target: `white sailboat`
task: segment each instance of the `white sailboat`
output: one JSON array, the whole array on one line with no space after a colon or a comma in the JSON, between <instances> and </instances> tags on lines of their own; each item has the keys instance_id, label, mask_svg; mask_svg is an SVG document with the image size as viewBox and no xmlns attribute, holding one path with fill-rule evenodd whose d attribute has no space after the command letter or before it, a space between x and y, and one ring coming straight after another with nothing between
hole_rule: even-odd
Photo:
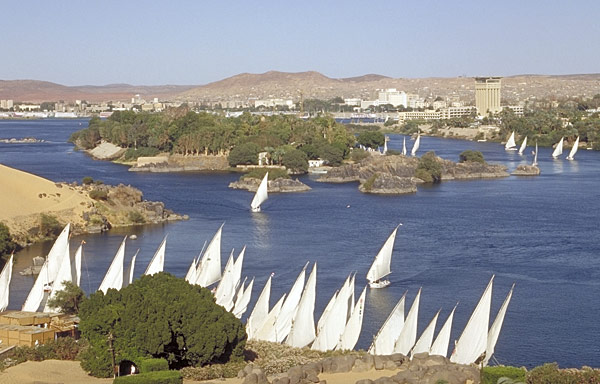
<instances>
[{"instance_id":1,"label":"white sailboat","mask_svg":"<svg viewBox=\"0 0 600 384\"><path fill-rule=\"evenodd\" d=\"M244 290L244 282L241 286L241 291L236 300L232 313L239 319L240 319L245 312L250 301L254 282L255 279L253 278Z\"/></svg>"},{"instance_id":2,"label":"white sailboat","mask_svg":"<svg viewBox=\"0 0 600 384\"><path fill-rule=\"evenodd\" d=\"M81 268L83 253L83 244L85 244L85 241L82 241L80 245L77 249L75 253L75 254L72 267L73 273L73 279L74 283L78 286L80 286L81 278Z\"/></svg>"},{"instance_id":3,"label":"white sailboat","mask_svg":"<svg viewBox=\"0 0 600 384\"><path fill-rule=\"evenodd\" d=\"M448 352L448 348L449 344L454 313L457 306L455 306L442 327L437 336L430 350L430 355L438 355L446 357Z\"/></svg>"},{"instance_id":4,"label":"white sailboat","mask_svg":"<svg viewBox=\"0 0 600 384\"><path fill-rule=\"evenodd\" d=\"M382 280L385 277L391 273L390 267L393 248L398 227L403 224L399 224L393 231L388 238L380 250L367 274L367 279L371 288L383 288L389 285L390 281L386 279Z\"/></svg>"},{"instance_id":5,"label":"white sailboat","mask_svg":"<svg viewBox=\"0 0 600 384\"><path fill-rule=\"evenodd\" d=\"M525 148L526 150L527 142L527 137L526 135L519 149L518 153L519 155L523 155Z\"/></svg>"},{"instance_id":6,"label":"white sailboat","mask_svg":"<svg viewBox=\"0 0 600 384\"><path fill-rule=\"evenodd\" d=\"M234 281L234 250L232 250L223 272L222 278L216 288L214 295L216 304L217 304L223 307L230 312L234 305L234 297L239 281Z\"/></svg>"},{"instance_id":7,"label":"white sailboat","mask_svg":"<svg viewBox=\"0 0 600 384\"><path fill-rule=\"evenodd\" d=\"M298 309L293 319L291 329L285 342L288 345L298 348L302 348L310 344L315 339L316 335L314 316L314 310L316 298L317 266L316 261L307 280L302 296L298 305Z\"/></svg>"},{"instance_id":8,"label":"white sailboat","mask_svg":"<svg viewBox=\"0 0 600 384\"><path fill-rule=\"evenodd\" d=\"M516 150L515 133L514 131L513 131L510 136L505 145L505 150L509 151Z\"/></svg>"},{"instance_id":9,"label":"white sailboat","mask_svg":"<svg viewBox=\"0 0 600 384\"><path fill-rule=\"evenodd\" d=\"M291 288L283 305L280 313L275 324L276 330L276 342L282 343L288 335L291 329L293 319L295 315L304 289L305 277L305 273L308 263L305 265Z\"/></svg>"},{"instance_id":10,"label":"white sailboat","mask_svg":"<svg viewBox=\"0 0 600 384\"><path fill-rule=\"evenodd\" d=\"M515 285L513 284L494 321L489 331L487 341L486 353L485 357L483 361L483 366L487 366L488 363L494 352L495 346L501 329L508 305L509 305Z\"/></svg>"},{"instance_id":11,"label":"white sailboat","mask_svg":"<svg viewBox=\"0 0 600 384\"><path fill-rule=\"evenodd\" d=\"M278 316L280 313L284 302L286 298L286 294L283 294L282 296L267 315L262 326L256 333L254 339L272 342L276 342L277 337L275 324Z\"/></svg>"},{"instance_id":12,"label":"white sailboat","mask_svg":"<svg viewBox=\"0 0 600 384\"><path fill-rule=\"evenodd\" d=\"M404 325L404 312L406 295L406 291L392 311L376 335L369 349L369 353L375 355L391 355L393 352L395 341L397 340Z\"/></svg>"},{"instance_id":13,"label":"white sailboat","mask_svg":"<svg viewBox=\"0 0 600 384\"><path fill-rule=\"evenodd\" d=\"M266 172L261 182L251 203L251 212L260 212L262 203L267 200L268 196L268 172Z\"/></svg>"},{"instance_id":14,"label":"white sailboat","mask_svg":"<svg viewBox=\"0 0 600 384\"><path fill-rule=\"evenodd\" d=\"M136 259L139 252L139 248L133 256L132 256L129 267L126 272L124 278L122 287L124 288L129 285L132 284L134 276L134 272Z\"/></svg>"},{"instance_id":15,"label":"white sailboat","mask_svg":"<svg viewBox=\"0 0 600 384\"><path fill-rule=\"evenodd\" d=\"M347 321L351 315L350 311L354 306L353 296L354 290L354 277L349 276L339 291L335 296L335 300L327 314L322 315L323 321L319 321L317 336L310 349L324 351L333 350L338 343L345 329Z\"/></svg>"},{"instance_id":16,"label":"white sailboat","mask_svg":"<svg viewBox=\"0 0 600 384\"><path fill-rule=\"evenodd\" d=\"M461 364L472 364L482 357L486 350L487 344L490 309L491 305L492 288L494 276L493 275L490 281L480 300L468 321L463 332L457 342L450 358L450 362Z\"/></svg>"},{"instance_id":17,"label":"white sailboat","mask_svg":"<svg viewBox=\"0 0 600 384\"><path fill-rule=\"evenodd\" d=\"M563 147L564 137L561 137L561 138L559 142L556 146L552 154L552 156L555 160L556 159L563 153Z\"/></svg>"},{"instance_id":18,"label":"white sailboat","mask_svg":"<svg viewBox=\"0 0 600 384\"><path fill-rule=\"evenodd\" d=\"M43 265L25 302L22 307L22 311L28 311L33 312L38 311L46 294L51 291L53 282L55 281L59 269L68 246L69 238L70 224L67 224L61 233L55 241Z\"/></svg>"},{"instance_id":19,"label":"white sailboat","mask_svg":"<svg viewBox=\"0 0 600 384\"><path fill-rule=\"evenodd\" d=\"M11 256L4 266L0 275L0 312L5 311L9 303L10 289L10 281L11 283L13 265L14 255Z\"/></svg>"},{"instance_id":20,"label":"white sailboat","mask_svg":"<svg viewBox=\"0 0 600 384\"><path fill-rule=\"evenodd\" d=\"M70 249L68 241L67 246L64 254L62 257L61 264L55 279L53 283L50 288L44 307L43 312L58 312L59 308L51 307L48 303L48 301L56 296L57 292L64 290L65 286L64 283L68 281L69 282L73 282L72 261L70 255Z\"/></svg>"},{"instance_id":21,"label":"white sailboat","mask_svg":"<svg viewBox=\"0 0 600 384\"><path fill-rule=\"evenodd\" d=\"M164 267L165 257L166 246L167 234L165 236L147 267L146 272L145 270L144 275L152 275L163 271Z\"/></svg>"},{"instance_id":22,"label":"white sailboat","mask_svg":"<svg viewBox=\"0 0 600 384\"><path fill-rule=\"evenodd\" d=\"M326 322L329 315L337 298L338 293L339 295L339 290L337 290L332 296L331 298L320 317L317 323L317 334L321 330Z\"/></svg>"},{"instance_id":23,"label":"white sailboat","mask_svg":"<svg viewBox=\"0 0 600 384\"><path fill-rule=\"evenodd\" d=\"M221 242L222 230L224 222L219 228L206 248L202 257L197 264L196 279L195 284L199 285L202 287L208 287L221 279Z\"/></svg>"},{"instance_id":24,"label":"white sailboat","mask_svg":"<svg viewBox=\"0 0 600 384\"><path fill-rule=\"evenodd\" d=\"M568 156L565 158L568 160L574 160L574 157L578 150L579 144L579 136L577 136L576 140L573 145Z\"/></svg>"},{"instance_id":25,"label":"white sailboat","mask_svg":"<svg viewBox=\"0 0 600 384\"><path fill-rule=\"evenodd\" d=\"M342 350L352 350L357 342L361 332L364 312L366 290L365 286L354 307L352 314L349 319L337 345L335 349Z\"/></svg>"},{"instance_id":26,"label":"white sailboat","mask_svg":"<svg viewBox=\"0 0 600 384\"><path fill-rule=\"evenodd\" d=\"M99 290L106 294L108 290L112 288L119 290L123 287L123 274L125 249L125 245L127 236L125 236L111 264L98 289Z\"/></svg>"},{"instance_id":27,"label":"white sailboat","mask_svg":"<svg viewBox=\"0 0 600 384\"><path fill-rule=\"evenodd\" d=\"M412 156L416 156L416 154L419 148L420 144L420 133L418 133L417 137L414 143L413 147L411 151L411 154Z\"/></svg>"},{"instance_id":28,"label":"white sailboat","mask_svg":"<svg viewBox=\"0 0 600 384\"><path fill-rule=\"evenodd\" d=\"M406 137L404 137L403 140L403 144L402 155L406 156L407 154L406 141Z\"/></svg>"},{"instance_id":29,"label":"white sailboat","mask_svg":"<svg viewBox=\"0 0 600 384\"><path fill-rule=\"evenodd\" d=\"M437 322L438 317L441 310L441 308L435 315L429 324L423 332L413 347L411 351L411 357L416 354L421 353L429 353L432 345L434 333Z\"/></svg>"},{"instance_id":30,"label":"white sailboat","mask_svg":"<svg viewBox=\"0 0 600 384\"><path fill-rule=\"evenodd\" d=\"M265 320L269 312L269 305L271 286L272 274L268 279L250 315L247 320L246 325L246 330L249 340L254 339L256 334L260 328L264 325Z\"/></svg>"},{"instance_id":31,"label":"white sailboat","mask_svg":"<svg viewBox=\"0 0 600 384\"><path fill-rule=\"evenodd\" d=\"M535 150L534 157L533 161L532 166L537 166L538 164L538 144L536 140L536 145Z\"/></svg>"},{"instance_id":32,"label":"white sailboat","mask_svg":"<svg viewBox=\"0 0 600 384\"><path fill-rule=\"evenodd\" d=\"M420 301L421 289L419 289L407 316L403 327L398 338L395 343L394 348L394 353L400 353L407 355L413 346L415 345L417 333L417 326L419 305Z\"/></svg>"}]
</instances>

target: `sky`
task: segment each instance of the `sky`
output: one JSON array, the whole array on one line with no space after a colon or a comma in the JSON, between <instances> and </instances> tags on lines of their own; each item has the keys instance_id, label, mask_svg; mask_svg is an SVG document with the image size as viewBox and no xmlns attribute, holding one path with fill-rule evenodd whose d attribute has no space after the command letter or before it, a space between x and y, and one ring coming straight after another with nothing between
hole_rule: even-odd
<instances>
[{"instance_id":1,"label":"sky","mask_svg":"<svg viewBox=\"0 0 600 384\"><path fill-rule=\"evenodd\" d=\"M374 73L397 78L406 78L533 74L600 73L600 0L555 1L495 0L429 1L425 0L315 1L211 1L63 0L16 1L0 0L0 80L32 79L49 81L65 85L102 85L120 83L139 85L160 85L165 84L202 85L241 73L262 73L272 70L288 72L317 71L334 79Z\"/></svg>"}]
</instances>

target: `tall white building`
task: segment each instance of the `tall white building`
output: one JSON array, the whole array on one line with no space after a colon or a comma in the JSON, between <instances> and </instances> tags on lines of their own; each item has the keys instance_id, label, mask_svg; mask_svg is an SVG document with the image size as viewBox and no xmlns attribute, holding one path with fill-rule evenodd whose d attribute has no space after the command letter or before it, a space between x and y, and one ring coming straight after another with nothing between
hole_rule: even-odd
<instances>
[{"instance_id":1,"label":"tall white building","mask_svg":"<svg viewBox=\"0 0 600 384\"><path fill-rule=\"evenodd\" d=\"M477 77L475 80L475 98L477 113L481 116L485 116L489 113L497 113L501 111L500 103L501 101L501 77Z\"/></svg>"},{"instance_id":2,"label":"tall white building","mask_svg":"<svg viewBox=\"0 0 600 384\"><path fill-rule=\"evenodd\" d=\"M379 93L378 100L380 105L385 104L390 104L397 107L401 105L405 107L407 106L407 94L403 91L399 91L395 89L387 89L385 90L380 90Z\"/></svg>"}]
</instances>

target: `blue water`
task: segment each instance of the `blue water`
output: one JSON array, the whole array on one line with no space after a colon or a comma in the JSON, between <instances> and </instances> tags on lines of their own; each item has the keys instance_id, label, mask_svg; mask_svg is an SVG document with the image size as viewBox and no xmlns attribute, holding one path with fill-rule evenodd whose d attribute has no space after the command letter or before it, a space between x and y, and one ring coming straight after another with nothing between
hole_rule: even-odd
<instances>
[{"instance_id":1,"label":"blue water","mask_svg":"<svg viewBox=\"0 0 600 384\"><path fill-rule=\"evenodd\" d=\"M136 233L139 239L128 241L126 263L139 247L136 276L141 274L165 234L169 233L165 270L183 277L192 260L224 221L222 264L233 247L238 253L244 244L248 246L243 274L256 279L250 310L270 273L275 271L271 305L288 290L306 261L318 261L316 317L320 315L331 296L350 273L357 272L357 296L366 282L364 277L376 253L396 225L400 222L392 263L391 287L381 290L368 290L363 329L357 348L366 348L400 296L407 290L407 311L419 287L423 288L419 317L420 333L438 309L442 308L437 330L459 300L451 337L457 339L491 276L495 274L491 322L513 282L516 286L494 354L500 363L531 366L554 360L564 367L600 366L600 219L600 152L580 150L575 161L551 160L549 148L540 148L539 162L542 174L536 177L450 182L420 188L417 194L405 196L377 196L361 194L354 183L341 185L317 183L311 175L298 178L313 188L310 192L294 194L272 194L260 214L252 214L248 208L252 193L227 188L227 184L240 176L232 173L199 173L157 174L128 172L125 166L92 160L65 141L71 133L88 125L85 120L0 121L0 138L33 136L47 142L35 144L0 144L0 163L56 181L80 181L86 175L110 184L127 183L142 189L145 199L163 201L169 209L190 215L190 220L169 224L124 229L87 237L81 286L88 292L96 290L124 234ZM498 144L422 137L420 154L433 149L440 157L455 160L464 149L480 150L489 162L504 164L512 171L518 164L531 162L531 154L524 158ZM10 309L20 308L34 280L18 274L34 256L48 251L50 244L40 244L23 251L12 276ZM402 148L402 135L391 135L390 149ZM72 249L82 240L74 237Z\"/></svg>"}]
</instances>

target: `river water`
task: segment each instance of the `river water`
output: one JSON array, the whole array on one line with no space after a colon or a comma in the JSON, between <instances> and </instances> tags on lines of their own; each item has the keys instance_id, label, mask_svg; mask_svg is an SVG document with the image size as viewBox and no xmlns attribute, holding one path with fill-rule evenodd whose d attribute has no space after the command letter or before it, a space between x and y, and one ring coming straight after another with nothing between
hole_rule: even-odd
<instances>
[{"instance_id":1,"label":"river water","mask_svg":"<svg viewBox=\"0 0 600 384\"><path fill-rule=\"evenodd\" d=\"M315 314L317 320L330 298L350 273L356 273L356 296L366 284L365 274L377 252L397 224L402 223L397 235L392 262L391 287L379 290L368 290L363 327L357 348L368 348L373 337L401 295L408 290L406 312L420 287L423 289L419 314L419 335L438 309L442 308L437 331L458 301L451 338L457 339L491 276L495 274L490 325L513 282L516 286L496 348L495 356L500 363L529 366L555 361L564 367L600 366L600 161L600 152L579 150L575 161L552 160L550 148L540 148L539 165L543 174L537 177L445 182L434 186L420 186L417 194L404 196L376 196L359 193L356 183L338 185L318 183L315 176L298 177L313 189L306 193L272 194L258 214L248 211L252 193L227 188L240 174L199 172L160 174L128 172L125 166L93 160L66 142L71 133L88 125L86 120L0 120L0 138L33 136L46 142L33 144L0 144L0 163L56 181L79 181L87 175L110 184L127 183L143 190L145 199L163 201L169 209L191 216L189 221L116 230L86 237L81 287L88 293L96 290L124 235L135 233L139 238L127 242L126 264L139 247L135 276L141 275L164 235L168 234L165 271L183 277L192 260L224 221L221 261L224 265L231 249L247 245L243 275L256 278L249 313L270 272L275 272L270 305L289 289L306 261L318 262L317 300ZM432 149L441 157L457 161L459 153L467 149L480 150L488 162L504 164L512 171L518 164L531 162L531 147L526 158L505 150L498 144L422 137L420 155ZM51 244L38 244L21 252L13 274L9 309L20 309L34 280L18 273L29 265L32 257L47 252ZM391 135L390 149L401 149L403 135ZM71 247L73 251L82 238L73 238Z\"/></svg>"}]
</instances>

